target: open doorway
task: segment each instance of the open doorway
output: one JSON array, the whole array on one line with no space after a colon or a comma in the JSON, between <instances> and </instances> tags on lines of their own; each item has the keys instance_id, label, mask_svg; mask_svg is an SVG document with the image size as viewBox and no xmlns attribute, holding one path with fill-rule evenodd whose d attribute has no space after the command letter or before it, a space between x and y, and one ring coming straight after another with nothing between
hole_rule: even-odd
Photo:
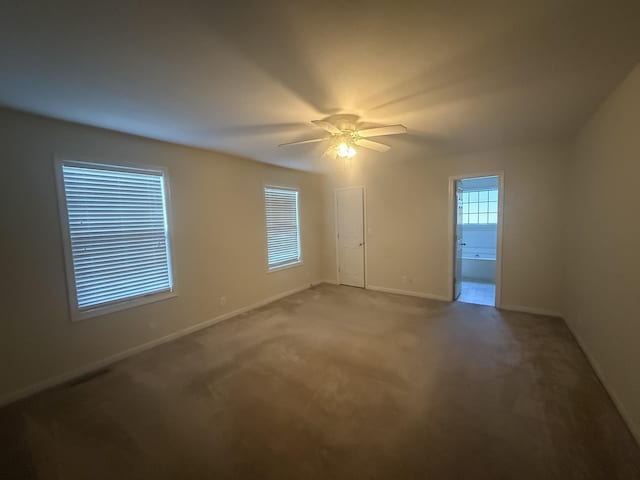
<instances>
[{"instance_id":1,"label":"open doorway","mask_svg":"<svg viewBox=\"0 0 640 480\"><path fill-rule=\"evenodd\" d=\"M501 227L502 174L482 176L452 178L453 204L453 300L468 303L495 306L499 306L499 298Z\"/></svg>"}]
</instances>

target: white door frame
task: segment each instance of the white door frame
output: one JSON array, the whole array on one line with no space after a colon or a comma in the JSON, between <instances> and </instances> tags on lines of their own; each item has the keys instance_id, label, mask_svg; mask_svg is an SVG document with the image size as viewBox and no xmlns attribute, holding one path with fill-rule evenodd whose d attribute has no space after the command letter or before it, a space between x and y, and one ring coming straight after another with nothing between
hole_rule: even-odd
<instances>
[{"instance_id":1,"label":"white door frame","mask_svg":"<svg viewBox=\"0 0 640 480\"><path fill-rule=\"evenodd\" d=\"M498 201L497 245L496 252L496 273L495 308L501 308L502 272L503 219L504 189L504 171L475 172L464 174L449 177L448 214L448 250L449 254L448 297L453 301L454 291L453 281L455 273L455 263L454 232L455 226L454 221L456 213L454 210L455 206L455 182L466 178L487 177L494 176L498 177L499 188Z\"/></svg>"},{"instance_id":2,"label":"white door frame","mask_svg":"<svg viewBox=\"0 0 640 480\"><path fill-rule=\"evenodd\" d=\"M363 230L364 252L364 288L366 289L368 284L367 277L368 273L367 258L368 246L367 231L368 233L367 224L367 212L366 189L364 185L357 185L359 186L341 187L335 188L334 195L335 244L336 260L336 273L337 283L340 284L339 252L338 237L338 192L340 191L358 189L362 190L363 206Z\"/></svg>"}]
</instances>

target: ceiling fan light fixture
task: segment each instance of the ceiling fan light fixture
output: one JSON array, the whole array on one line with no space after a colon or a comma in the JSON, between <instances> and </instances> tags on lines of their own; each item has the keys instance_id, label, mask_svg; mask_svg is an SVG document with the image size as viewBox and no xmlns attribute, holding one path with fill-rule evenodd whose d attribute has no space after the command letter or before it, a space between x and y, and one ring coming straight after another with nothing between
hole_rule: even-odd
<instances>
[{"instance_id":1,"label":"ceiling fan light fixture","mask_svg":"<svg viewBox=\"0 0 640 480\"><path fill-rule=\"evenodd\" d=\"M364 128L358 128L363 124L358 122L358 116L346 114L335 115L333 120L313 120L311 123L325 131L329 136L280 144L282 147L329 141L331 142L328 149L324 152L323 156L346 159L352 159L357 153L355 146L379 152L387 152L391 146L369 139L369 137L377 137L389 135L407 134L407 128L401 124Z\"/></svg>"},{"instance_id":2,"label":"ceiling fan light fixture","mask_svg":"<svg viewBox=\"0 0 640 480\"><path fill-rule=\"evenodd\" d=\"M354 147L350 145L345 142L343 142L338 145L337 149L337 153L340 158L351 158L355 156L357 152L356 151Z\"/></svg>"}]
</instances>

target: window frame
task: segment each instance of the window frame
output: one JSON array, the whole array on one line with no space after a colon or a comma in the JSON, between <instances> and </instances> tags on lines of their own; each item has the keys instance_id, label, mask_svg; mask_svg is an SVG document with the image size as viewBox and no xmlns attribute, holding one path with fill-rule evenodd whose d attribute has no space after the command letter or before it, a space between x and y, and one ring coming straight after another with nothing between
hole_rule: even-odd
<instances>
[{"instance_id":1,"label":"window frame","mask_svg":"<svg viewBox=\"0 0 640 480\"><path fill-rule=\"evenodd\" d=\"M67 157L54 156L54 167L60 229L63 247L64 267L67 290L67 297L70 320L75 322L172 298L178 296L176 283L175 256L173 249L173 233L171 207L171 195L168 169L162 166L133 164L128 162L120 162L72 160ZM106 170L153 174L161 176L163 180L165 218L167 232L167 265L171 282L171 289L167 291L155 292L132 297L82 309L78 307L75 275L65 188L63 170L63 165L83 167L93 167Z\"/></svg>"},{"instance_id":2,"label":"window frame","mask_svg":"<svg viewBox=\"0 0 640 480\"><path fill-rule=\"evenodd\" d=\"M264 206L265 234L265 263L266 273L270 274L284 270L300 267L304 264L302 242L301 202L302 193L300 188L296 186L286 186L264 183L262 190L262 198ZM270 267L269 262L268 226L267 223L267 205L265 191L268 188L283 190L293 191L297 192L297 226L298 240L299 260L296 262L280 266Z\"/></svg>"}]
</instances>

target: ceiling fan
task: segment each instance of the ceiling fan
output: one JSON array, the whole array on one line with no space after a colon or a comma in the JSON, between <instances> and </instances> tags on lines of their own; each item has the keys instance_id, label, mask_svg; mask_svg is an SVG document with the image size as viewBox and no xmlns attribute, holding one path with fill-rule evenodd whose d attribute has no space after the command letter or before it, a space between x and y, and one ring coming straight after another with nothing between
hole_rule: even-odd
<instances>
[{"instance_id":1,"label":"ceiling fan","mask_svg":"<svg viewBox=\"0 0 640 480\"><path fill-rule=\"evenodd\" d=\"M331 142L331 146L325 151L324 156L328 156L344 158L351 158L356 155L356 146L362 147L380 152L387 152L391 146L371 140L367 138L389 135L403 134L407 133L407 128L399 124L386 126L367 128L359 128L359 117L355 115L335 115L325 120L314 120L311 123L331 134L323 137L281 144L279 146L281 147L329 141Z\"/></svg>"}]
</instances>

